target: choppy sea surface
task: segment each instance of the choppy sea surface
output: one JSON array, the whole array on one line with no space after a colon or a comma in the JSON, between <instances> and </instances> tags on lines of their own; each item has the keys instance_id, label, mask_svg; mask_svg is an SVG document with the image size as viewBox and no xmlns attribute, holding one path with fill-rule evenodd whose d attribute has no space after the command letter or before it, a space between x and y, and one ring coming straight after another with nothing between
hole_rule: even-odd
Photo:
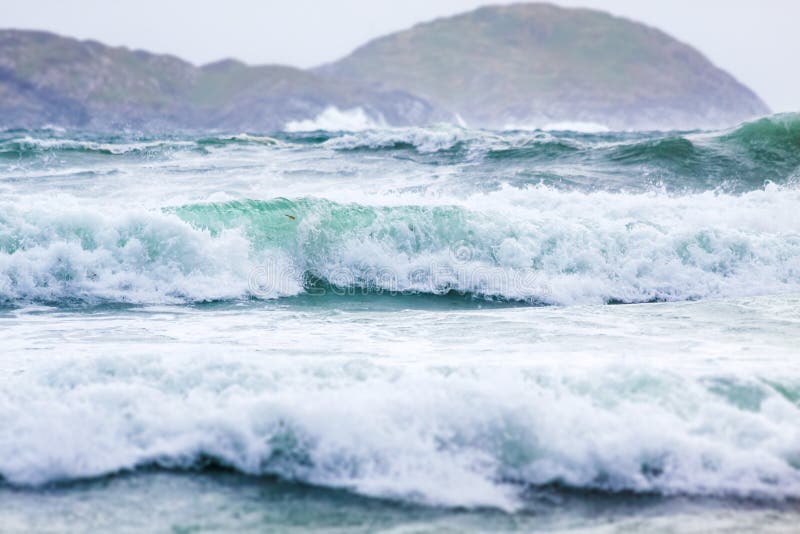
<instances>
[{"instance_id":1,"label":"choppy sea surface","mask_svg":"<svg viewBox=\"0 0 800 534\"><path fill-rule=\"evenodd\" d=\"M0 531L151 531L398 532L537 531L598 532L795 532L800 522L800 115L766 117L722 132L659 132L481 131L452 127L273 133L266 135L96 133L59 130L0 130Z\"/></svg>"}]
</instances>

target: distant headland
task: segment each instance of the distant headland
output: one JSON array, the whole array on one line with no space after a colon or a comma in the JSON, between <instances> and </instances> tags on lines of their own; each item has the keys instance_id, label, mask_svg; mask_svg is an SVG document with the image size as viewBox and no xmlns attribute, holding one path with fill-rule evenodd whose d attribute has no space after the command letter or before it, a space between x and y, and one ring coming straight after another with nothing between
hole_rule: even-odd
<instances>
[{"instance_id":1,"label":"distant headland","mask_svg":"<svg viewBox=\"0 0 800 534\"><path fill-rule=\"evenodd\" d=\"M725 127L770 112L759 97L693 48L652 27L594 10L562 8L547 4L517 4L482 8L460 15L439 19L371 41L339 61L310 70L278 65L252 66L230 59L198 67L179 58L73 39L39 31L0 30L0 127L40 127L46 125L101 129L125 128L152 131L203 129L267 132L284 129L290 124L309 124L331 110L354 113L371 124L402 126L447 122L492 129L539 126L562 122L597 124L613 129L685 129Z\"/></svg>"}]
</instances>

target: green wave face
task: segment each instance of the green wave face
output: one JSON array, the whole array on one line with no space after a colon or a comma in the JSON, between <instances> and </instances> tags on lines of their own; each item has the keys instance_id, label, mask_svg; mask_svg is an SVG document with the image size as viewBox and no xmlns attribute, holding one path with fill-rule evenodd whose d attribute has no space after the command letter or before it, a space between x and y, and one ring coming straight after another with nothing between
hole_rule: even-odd
<instances>
[{"instance_id":1,"label":"green wave face","mask_svg":"<svg viewBox=\"0 0 800 534\"><path fill-rule=\"evenodd\" d=\"M321 199L308 198L293 200L281 198L269 201L244 200L221 203L189 205L165 210L176 215L196 228L209 231L213 236L218 236L225 230L241 228L256 251L273 247L300 249L311 257L332 255L334 247L341 246L345 240L354 238L366 242L391 243L392 249L402 254L414 255L429 251L435 251L454 243L468 239L472 242L479 234L483 225L490 223L489 218L455 206L425 206L377 207L337 203Z\"/></svg>"}]
</instances>

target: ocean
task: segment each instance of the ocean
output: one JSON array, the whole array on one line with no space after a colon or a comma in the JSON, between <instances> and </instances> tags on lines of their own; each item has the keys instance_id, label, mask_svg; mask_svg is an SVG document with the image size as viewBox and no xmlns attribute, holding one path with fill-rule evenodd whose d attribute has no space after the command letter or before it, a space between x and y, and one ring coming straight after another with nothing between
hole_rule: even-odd
<instances>
[{"instance_id":1,"label":"ocean","mask_svg":"<svg viewBox=\"0 0 800 534\"><path fill-rule=\"evenodd\" d=\"M800 114L771 116L721 132L485 131L449 126L277 132L264 135L101 133L53 129L0 131L0 531L513 532L796 532L800 523Z\"/></svg>"}]
</instances>

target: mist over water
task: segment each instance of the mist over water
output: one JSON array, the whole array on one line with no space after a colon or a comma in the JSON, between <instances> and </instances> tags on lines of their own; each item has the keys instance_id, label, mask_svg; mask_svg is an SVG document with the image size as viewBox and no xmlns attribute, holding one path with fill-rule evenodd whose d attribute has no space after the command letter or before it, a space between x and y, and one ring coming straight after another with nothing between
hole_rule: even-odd
<instances>
[{"instance_id":1,"label":"mist over water","mask_svg":"<svg viewBox=\"0 0 800 534\"><path fill-rule=\"evenodd\" d=\"M0 319L5 337L0 363L0 494L16 500L18 517L30 513L25 496L53 495L53 502L82 495L132 521L125 495L180 495L213 487L213 501L244 518L254 490L312 502L319 526L331 526L330 507L340 502L345 518L372 518L386 528L400 525L398 506L421 525L459 524L465 529L528 529L539 516L573 528L597 526L588 509L601 500L615 522L632 510L649 510L651 527L668 517L714 517L718 529L742 520L789 530L793 515L771 523L753 519L774 510L795 510L800 494L800 300L800 117L773 116L721 132L483 131L454 127L302 131L242 134L149 136L54 130L0 132ZM271 525L297 525L290 517L270 518ZM109 484L108 502L95 484ZM193 524L190 512L177 525Z\"/></svg>"}]
</instances>

